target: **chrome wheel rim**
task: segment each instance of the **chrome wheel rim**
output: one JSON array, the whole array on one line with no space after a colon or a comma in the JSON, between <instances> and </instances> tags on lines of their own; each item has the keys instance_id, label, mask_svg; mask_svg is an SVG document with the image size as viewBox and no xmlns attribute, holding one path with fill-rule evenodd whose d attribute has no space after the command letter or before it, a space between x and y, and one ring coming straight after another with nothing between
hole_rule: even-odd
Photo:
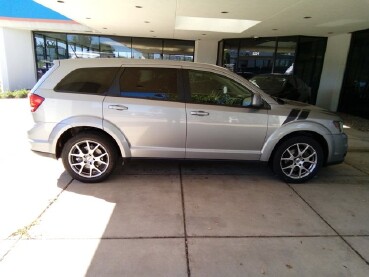
<instances>
[{"instance_id":1,"label":"chrome wheel rim","mask_svg":"<svg viewBox=\"0 0 369 277\"><path fill-rule=\"evenodd\" d=\"M303 178L307 176L313 172L317 165L317 154L314 148L308 144L304 143L297 143L292 145L286 149L283 153L280 161L280 165L282 170L285 175L293 179L299 179Z\"/></svg>"},{"instance_id":2,"label":"chrome wheel rim","mask_svg":"<svg viewBox=\"0 0 369 277\"><path fill-rule=\"evenodd\" d=\"M88 178L92 178L97 177L103 174L107 169L109 165L109 156L104 146L97 142L89 140L84 140L73 145L73 146L69 152L68 159L69 157L69 163L74 172L81 176Z\"/></svg>"}]
</instances>

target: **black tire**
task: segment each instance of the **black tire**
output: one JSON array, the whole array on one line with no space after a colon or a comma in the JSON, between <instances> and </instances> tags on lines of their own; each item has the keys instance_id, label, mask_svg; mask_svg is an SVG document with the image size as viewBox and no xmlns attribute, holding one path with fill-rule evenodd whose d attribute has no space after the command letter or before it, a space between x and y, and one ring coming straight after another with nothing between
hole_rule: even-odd
<instances>
[{"instance_id":1,"label":"black tire","mask_svg":"<svg viewBox=\"0 0 369 277\"><path fill-rule=\"evenodd\" d=\"M108 178L114 169L117 163L117 152L111 140L106 135L90 132L86 133L80 133L68 140L64 146L61 155L64 167L73 178L79 181L87 183L93 183L100 182Z\"/></svg>"},{"instance_id":2,"label":"black tire","mask_svg":"<svg viewBox=\"0 0 369 277\"><path fill-rule=\"evenodd\" d=\"M272 159L273 170L280 178L289 183L303 183L313 178L317 173L321 167L323 162L323 151L321 146L317 141L312 138L304 136L299 136L290 138L282 142L277 148Z\"/></svg>"}]
</instances>

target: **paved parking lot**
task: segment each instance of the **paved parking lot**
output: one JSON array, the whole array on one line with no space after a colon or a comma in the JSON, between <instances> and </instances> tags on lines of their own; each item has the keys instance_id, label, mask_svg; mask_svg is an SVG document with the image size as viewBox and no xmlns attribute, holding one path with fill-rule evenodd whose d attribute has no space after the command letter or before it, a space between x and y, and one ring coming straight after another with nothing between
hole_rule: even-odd
<instances>
[{"instance_id":1,"label":"paved parking lot","mask_svg":"<svg viewBox=\"0 0 369 277\"><path fill-rule=\"evenodd\" d=\"M227 163L213 162L132 161L117 170L108 181L98 184L84 184L74 180L64 172L61 162L38 156L30 151L25 132L32 124L26 100L0 100L1 147L0 174L0 276L239 276L369 276L369 135L350 129L350 151L344 163L322 169L318 177L306 184L290 185L278 180L265 165L255 163L231 162Z\"/></svg>"}]
</instances>

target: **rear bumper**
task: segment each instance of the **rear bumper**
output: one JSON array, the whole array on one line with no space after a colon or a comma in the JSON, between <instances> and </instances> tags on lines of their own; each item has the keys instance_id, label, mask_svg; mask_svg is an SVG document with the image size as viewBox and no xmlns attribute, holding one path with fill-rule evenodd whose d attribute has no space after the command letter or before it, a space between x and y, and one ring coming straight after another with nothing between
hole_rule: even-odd
<instances>
[{"instance_id":1,"label":"rear bumper","mask_svg":"<svg viewBox=\"0 0 369 277\"><path fill-rule=\"evenodd\" d=\"M348 150L348 139L347 134L343 133L336 135L332 135L332 152L328 159L327 160L326 165L338 164L343 162Z\"/></svg>"},{"instance_id":2,"label":"rear bumper","mask_svg":"<svg viewBox=\"0 0 369 277\"><path fill-rule=\"evenodd\" d=\"M50 135L55 126L55 124L51 123L35 123L33 127L28 131L28 139L31 146L31 150L39 152L49 153L51 154L55 154L55 151L52 146L52 142L50 140Z\"/></svg>"}]
</instances>

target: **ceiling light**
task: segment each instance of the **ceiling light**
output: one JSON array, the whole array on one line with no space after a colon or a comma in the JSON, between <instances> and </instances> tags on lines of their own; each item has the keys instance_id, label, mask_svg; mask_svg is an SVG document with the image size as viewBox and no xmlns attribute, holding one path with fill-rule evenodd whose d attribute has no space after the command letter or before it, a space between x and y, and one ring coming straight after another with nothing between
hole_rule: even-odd
<instances>
[{"instance_id":1,"label":"ceiling light","mask_svg":"<svg viewBox=\"0 0 369 277\"><path fill-rule=\"evenodd\" d=\"M276 31L279 30L275 28L271 30Z\"/></svg>"},{"instance_id":2,"label":"ceiling light","mask_svg":"<svg viewBox=\"0 0 369 277\"><path fill-rule=\"evenodd\" d=\"M64 3L64 1L58 0L60 1L56 1L59 3Z\"/></svg>"},{"instance_id":3,"label":"ceiling light","mask_svg":"<svg viewBox=\"0 0 369 277\"><path fill-rule=\"evenodd\" d=\"M141 6L134 6L139 9L144 8Z\"/></svg>"},{"instance_id":4,"label":"ceiling light","mask_svg":"<svg viewBox=\"0 0 369 277\"><path fill-rule=\"evenodd\" d=\"M224 14L228 14L230 12L226 11L223 11L220 13Z\"/></svg>"},{"instance_id":5,"label":"ceiling light","mask_svg":"<svg viewBox=\"0 0 369 277\"><path fill-rule=\"evenodd\" d=\"M92 19L90 17L86 17L86 19Z\"/></svg>"},{"instance_id":6,"label":"ceiling light","mask_svg":"<svg viewBox=\"0 0 369 277\"><path fill-rule=\"evenodd\" d=\"M309 16L305 16L304 19L311 19L313 17Z\"/></svg>"},{"instance_id":7,"label":"ceiling light","mask_svg":"<svg viewBox=\"0 0 369 277\"><path fill-rule=\"evenodd\" d=\"M193 17L181 16L177 16L176 21L175 30L202 31L218 32L237 33L241 33L259 23L261 21L232 19L216 18Z\"/></svg>"},{"instance_id":8,"label":"ceiling light","mask_svg":"<svg viewBox=\"0 0 369 277\"><path fill-rule=\"evenodd\" d=\"M154 32L154 30L150 30L150 32Z\"/></svg>"},{"instance_id":9,"label":"ceiling light","mask_svg":"<svg viewBox=\"0 0 369 277\"><path fill-rule=\"evenodd\" d=\"M206 36L206 34L202 34L202 36Z\"/></svg>"},{"instance_id":10,"label":"ceiling light","mask_svg":"<svg viewBox=\"0 0 369 277\"><path fill-rule=\"evenodd\" d=\"M106 30L108 28L104 27L102 28Z\"/></svg>"},{"instance_id":11,"label":"ceiling light","mask_svg":"<svg viewBox=\"0 0 369 277\"><path fill-rule=\"evenodd\" d=\"M144 21L144 23L150 23L150 21Z\"/></svg>"}]
</instances>

